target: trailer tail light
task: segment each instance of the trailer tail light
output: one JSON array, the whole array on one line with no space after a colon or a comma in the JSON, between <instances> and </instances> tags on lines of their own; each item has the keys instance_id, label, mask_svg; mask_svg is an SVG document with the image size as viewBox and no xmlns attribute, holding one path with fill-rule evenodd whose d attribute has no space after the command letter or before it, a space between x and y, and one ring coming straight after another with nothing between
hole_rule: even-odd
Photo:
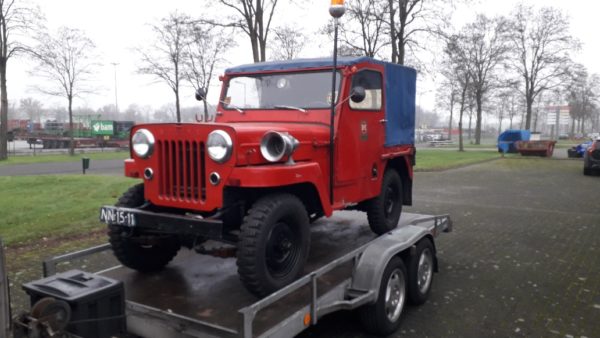
<instances>
[{"instance_id":1,"label":"trailer tail light","mask_svg":"<svg viewBox=\"0 0 600 338\"><path fill-rule=\"evenodd\" d=\"M174 140L161 140L157 142L157 149L159 165L159 197L166 200L173 200L197 202L206 200L206 193L205 146L203 142Z\"/></svg>"}]
</instances>

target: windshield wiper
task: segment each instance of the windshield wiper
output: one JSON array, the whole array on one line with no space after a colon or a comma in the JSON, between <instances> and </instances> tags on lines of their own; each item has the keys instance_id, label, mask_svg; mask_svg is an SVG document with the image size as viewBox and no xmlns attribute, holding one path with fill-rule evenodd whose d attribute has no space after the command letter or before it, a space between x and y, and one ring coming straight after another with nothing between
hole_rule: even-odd
<instances>
[{"instance_id":1,"label":"windshield wiper","mask_svg":"<svg viewBox=\"0 0 600 338\"><path fill-rule=\"evenodd\" d=\"M298 107L287 105L276 105L272 108L283 109L297 110L302 112L304 113L308 112L305 109Z\"/></svg>"},{"instance_id":2,"label":"windshield wiper","mask_svg":"<svg viewBox=\"0 0 600 338\"><path fill-rule=\"evenodd\" d=\"M224 101L218 101L221 103L225 105L227 109L228 108L231 108L236 110L240 113L242 114L245 112L240 107L233 105Z\"/></svg>"}]
</instances>

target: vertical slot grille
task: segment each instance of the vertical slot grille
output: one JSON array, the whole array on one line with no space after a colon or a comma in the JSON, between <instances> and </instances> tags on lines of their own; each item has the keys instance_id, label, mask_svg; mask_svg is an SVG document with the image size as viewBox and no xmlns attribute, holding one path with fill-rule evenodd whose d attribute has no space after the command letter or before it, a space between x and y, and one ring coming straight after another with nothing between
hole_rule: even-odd
<instances>
[{"instance_id":1,"label":"vertical slot grille","mask_svg":"<svg viewBox=\"0 0 600 338\"><path fill-rule=\"evenodd\" d=\"M205 201L206 197L205 188L205 152L203 143L194 141L164 140L157 141L159 168L160 172L157 173L159 190L160 197L167 200L192 202Z\"/></svg>"}]
</instances>

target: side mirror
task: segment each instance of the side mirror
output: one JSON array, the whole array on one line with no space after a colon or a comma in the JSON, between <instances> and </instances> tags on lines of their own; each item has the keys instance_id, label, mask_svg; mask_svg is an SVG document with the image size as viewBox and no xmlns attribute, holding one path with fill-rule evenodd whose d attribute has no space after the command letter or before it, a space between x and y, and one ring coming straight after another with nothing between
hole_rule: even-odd
<instances>
[{"instance_id":1,"label":"side mirror","mask_svg":"<svg viewBox=\"0 0 600 338\"><path fill-rule=\"evenodd\" d=\"M353 88L350 96L351 100L355 103L359 103L363 101L365 99L366 95L366 91L364 87L360 86L357 86Z\"/></svg>"},{"instance_id":2,"label":"side mirror","mask_svg":"<svg viewBox=\"0 0 600 338\"><path fill-rule=\"evenodd\" d=\"M201 88L200 88L196 91L195 96L196 100L201 101L205 100L206 96L206 92Z\"/></svg>"}]
</instances>

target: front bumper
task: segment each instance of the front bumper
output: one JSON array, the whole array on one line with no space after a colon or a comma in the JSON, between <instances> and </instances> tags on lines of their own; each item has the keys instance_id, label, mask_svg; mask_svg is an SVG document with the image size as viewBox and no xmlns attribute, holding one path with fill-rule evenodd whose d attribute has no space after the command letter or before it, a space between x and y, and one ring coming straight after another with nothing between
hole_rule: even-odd
<instances>
[{"instance_id":1,"label":"front bumper","mask_svg":"<svg viewBox=\"0 0 600 338\"><path fill-rule=\"evenodd\" d=\"M100 210L100 221L107 224L122 226L141 233L157 233L198 236L208 239L220 240L224 239L223 228L222 221L217 219L203 218L199 216L193 216L165 213L158 213L139 209L110 206L103 206Z\"/></svg>"}]
</instances>

